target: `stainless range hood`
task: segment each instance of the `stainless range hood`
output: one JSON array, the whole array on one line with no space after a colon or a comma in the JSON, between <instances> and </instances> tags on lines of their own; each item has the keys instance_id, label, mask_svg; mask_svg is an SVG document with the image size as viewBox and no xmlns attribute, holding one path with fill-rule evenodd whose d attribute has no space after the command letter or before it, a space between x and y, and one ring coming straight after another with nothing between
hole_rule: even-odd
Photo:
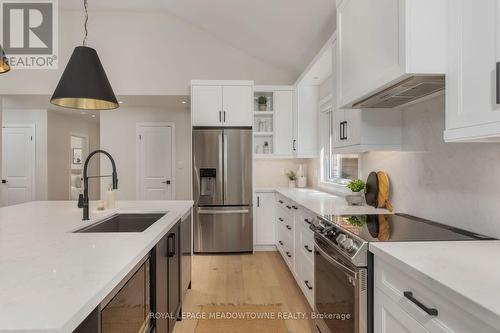
<instances>
[{"instance_id":1,"label":"stainless range hood","mask_svg":"<svg viewBox=\"0 0 500 333\"><path fill-rule=\"evenodd\" d=\"M368 108L393 108L404 105L422 98L433 94L445 89L445 75L413 75L404 79L388 88L374 94L368 97L353 103L352 107L357 109Z\"/></svg>"}]
</instances>

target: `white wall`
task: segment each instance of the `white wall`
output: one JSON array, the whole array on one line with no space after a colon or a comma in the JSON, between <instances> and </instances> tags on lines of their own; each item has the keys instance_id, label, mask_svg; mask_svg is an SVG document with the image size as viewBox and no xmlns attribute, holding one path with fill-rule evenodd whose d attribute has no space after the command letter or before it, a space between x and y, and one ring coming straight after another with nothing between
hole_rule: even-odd
<instances>
[{"instance_id":1,"label":"white wall","mask_svg":"<svg viewBox=\"0 0 500 333\"><path fill-rule=\"evenodd\" d=\"M320 102L321 100L329 95L332 95L334 87L333 86L333 77L331 74L319 87L319 98Z\"/></svg>"},{"instance_id":2,"label":"white wall","mask_svg":"<svg viewBox=\"0 0 500 333\"><path fill-rule=\"evenodd\" d=\"M35 147L36 160L36 169L35 176L36 180L35 185L36 189L35 198L37 200L47 200L48 196L48 190L47 143L47 110L43 109L17 109L9 108L9 105L4 105L2 119L3 125L10 124L35 124L36 148ZM9 103L9 101L4 97L4 103Z\"/></svg>"},{"instance_id":3,"label":"white wall","mask_svg":"<svg viewBox=\"0 0 500 333\"><path fill-rule=\"evenodd\" d=\"M390 177L392 189L391 201L396 210L402 212L495 237L500 237L500 212L499 208L500 198L500 145L493 143L488 144L476 143L443 143L443 132L445 124L444 95L425 102L409 107L403 111L403 152L375 152L362 155L362 177L366 178L370 171L381 170L387 171Z\"/></svg>"},{"instance_id":4,"label":"white wall","mask_svg":"<svg viewBox=\"0 0 500 333\"><path fill-rule=\"evenodd\" d=\"M271 66L221 41L214 36L182 19L167 13L122 12L114 11L95 12L90 9L88 46L96 48L116 94L125 95L189 95L189 84L191 79L244 79L255 80L257 84L292 84L295 78L293 74ZM75 46L81 45L83 33L83 13L79 11L61 11L59 13L59 70L13 70L0 79L0 94L52 94Z\"/></svg>"},{"instance_id":5,"label":"white wall","mask_svg":"<svg viewBox=\"0 0 500 333\"><path fill-rule=\"evenodd\" d=\"M189 107L169 107L124 107L111 111L102 111L100 118L101 148L109 152L115 158L119 182L119 188L116 193L116 198L123 200L132 200L136 198L136 124L142 122L175 122L175 142L176 166L174 170L176 179L175 194L177 199L191 199L191 154L191 124ZM101 168L103 175L112 170L108 159L103 157L101 161ZM105 190L110 180L102 180L101 193Z\"/></svg>"},{"instance_id":6,"label":"white wall","mask_svg":"<svg viewBox=\"0 0 500 333\"><path fill-rule=\"evenodd\" d=\"M98 149L100 144L99 127L98 121L85 118L78 111L74 114L68 113L69 114L49 110L47 114L47 122L48 134L47 138L48 154L48 200L69 200L70 196L70 172L72 155L71 146L71 135L87 136L89 139L89 152ZM99 198L100 192L100 181L91 179L89 182L89 195L91 199L95 199ZM100 165L98 156L91 161L89 169L89 175L95 175L100 173L99 169Z\"/></svg>"}]
</instances>

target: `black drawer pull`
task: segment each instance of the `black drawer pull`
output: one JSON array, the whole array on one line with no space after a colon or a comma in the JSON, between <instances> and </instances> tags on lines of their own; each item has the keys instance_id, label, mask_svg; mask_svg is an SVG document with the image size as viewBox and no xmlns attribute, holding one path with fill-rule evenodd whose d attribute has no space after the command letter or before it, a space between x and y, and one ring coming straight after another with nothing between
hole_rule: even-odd
<instances>
[{"instance_id":1,"label":"black drawer pull","mask_svg":"<svg viewBox=\"0 0 500 333\"><path fill-rule=\"evenodd\" d=\"M292 230L292 227L290 225L286 225L286 227L288 230Z\"/></svg>"},{"instance_id":2,"label":"black drawer pull","mask_svg":"<svg viewBox=\"0 0 500 333\"><path fill-rule=\"evenodd\" d=\"M309 219L305 218L304 221L308 224L310 225L312 223Z\"/></svg>"},{"instance_id":3,"label":"black drawer pull","mask_svg":"<svg viewBox=\"0 0 500 333\"><path fill-rule=\"evenodd\" d=\"M313 251L313 250L310 249L308 245L305 245L304 248L310 253L314 252Z\"/></svg>"},{"instance_id":4,"label":"black drawer pull","mask_svg":"<svg viewBox=\"0 0 500 333\"><path fill-rule=\"evenodd\" d=\"M308 289L311 290L314 288L309 285L309 281L305 280L307 281L304 281L305 284Z\"/></svg>"},{"instance_id":5,"label":"black drawer pull","mask_svg":"<svg viewBox=\"0 0 500 333\"><path fill-rule=\"evenodd\" d=\"M286 255L290 258L293 256L289 253L291 252L286 252Z\"/></svg>"},{"instance_id":6,"label":"black drawer pull","mask_svg":"<svg viewBox=\"0 0 500 333\"><path fill-rule=\"evenodd\" d=\"M284 245L283 241L279 241L279 244L283 246Z\"/></svg>"},{"instance_id":7,"label":"black drawer pull","mask_svg":"<svg viewBox=\"0 0 500 333\"><path fill-rule=\"evenodd\" d=\"M277 219L282 222L284 221L284 219L280 217L280 218Z\"/></svg>"},{"instance_id":8,"label":"black drawer pull","mask_svg":"<svg viewBox=\"0 0 500 333\"><path fill-rule=\"evenodd\" d=\"M292 207L288 205L285 206L289 209L292 209Z\"/></svg>"},{"instance_id":9,"label":"black drawer pull","mask_svg":"<svg viewBox=\"0 0 500 333\"><path fill-rule=\"evenodd\" d=\"M281 204L285 203L281 200L279 200L279 203Z\"/></svg>"},{"instance_id":10,"label":"black drawer pull","mask_svg":"<svg viewBox=\"0 0 500 333\"><path fill-rule=\"evenodd\" d=\"M297 206L293 206L291 207L295 210L298 210L298 207Z\"/></svg>"},{"instance_id":11,"label":"black drawer pull","mask_svg":"<svg viewBox=\"0 0 500 333\"><path fill-rule=\"evenodd\" d=\"M411 301L413 303L429 315L432 316L437 316L438 314L438 310L434 308L429 308L413 297L413 293L409 291L406 291L402 294L404 294L404 297Z\"/></svg>"}]
</instances>

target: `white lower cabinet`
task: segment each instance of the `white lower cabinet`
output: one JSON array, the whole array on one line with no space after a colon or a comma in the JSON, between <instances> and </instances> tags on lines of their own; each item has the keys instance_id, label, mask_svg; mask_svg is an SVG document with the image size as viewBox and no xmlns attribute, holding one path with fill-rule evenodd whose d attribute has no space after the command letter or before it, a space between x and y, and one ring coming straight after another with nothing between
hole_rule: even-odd
<instances>
[{"instance_id":1,"label":"white lower cabinet","mask_svg":"<svg viewBox=\"0 0 500 333\"><path fill-rule=\"evenodd\" d=\"M419 274L402 263L395 264L375 255L374 265L375 269L374 274L374 333L383 333L407 332L416 333L477 333L498 333L498 330L482 320L482 312L472 312L466 305L466 301L463 297L440 286L423 274Z\"/></svg>"},{"instance_id":2,"label":"white lower cabinet","mask_svg":"<svg viewBox=\"0 0 500 333\"><path fill-rule=\"evenodd\" d=\"M275 242L275 192L256 192L255 198L256 198L255 208L254 239L254 246L272 246Z\"/></svg>"},{"instance_id":3,"label":"white lower cabinet","mask_svg":"<svg viewBox=\"0 0 500 333\"><path fill-rule=\"evenodd\" d=\"M277 194L275 203L276 227L276 246L295 278L298 285L312 308L314 308L314 247L313 232L309 229L309 225L312 221L315 215L280 194Z\"/></svg>"}]
</instances>

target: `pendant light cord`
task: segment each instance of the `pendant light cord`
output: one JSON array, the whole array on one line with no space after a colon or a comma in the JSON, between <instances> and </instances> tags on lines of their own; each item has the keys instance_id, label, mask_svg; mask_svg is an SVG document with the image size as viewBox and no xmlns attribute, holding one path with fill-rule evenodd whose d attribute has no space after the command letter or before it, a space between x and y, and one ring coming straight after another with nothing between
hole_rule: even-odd
<instances>
[{"instance_id":1,"label":"pendant light cord","mask_svg":"<svg viewBox=\"0 0 500 333\"><path fill-rule=\"evenodd\" d=\"M88 5L87 0L84 0L84 9L85 13L84 28L84 33L83 46L86 46L87 44L87 39L88 31L87 27L88 19Z\"/></svg>"}]
</instances>

